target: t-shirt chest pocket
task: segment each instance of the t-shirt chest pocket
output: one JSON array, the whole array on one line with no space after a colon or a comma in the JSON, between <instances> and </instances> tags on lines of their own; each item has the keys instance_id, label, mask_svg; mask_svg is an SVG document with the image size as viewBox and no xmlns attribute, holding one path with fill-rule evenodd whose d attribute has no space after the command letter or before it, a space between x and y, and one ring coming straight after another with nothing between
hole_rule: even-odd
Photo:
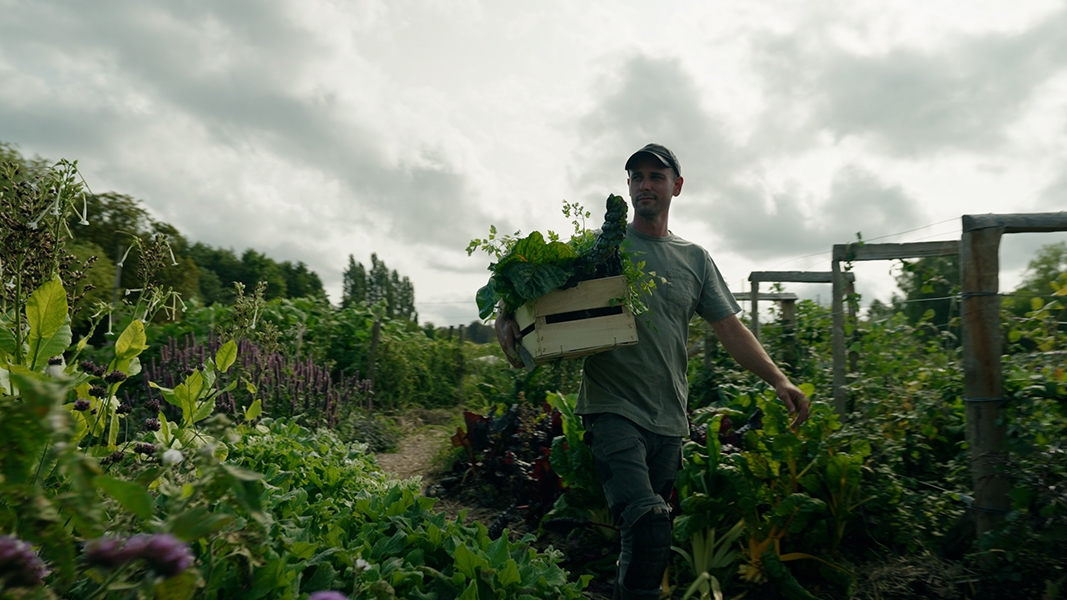
<instances>
[{"instance_id":1,"label":"t-shirt chest pocket","mask_svg":"<svg viewBox=\"0 0 1067 600\"><path fill-rule=\"evenodd\" d=\"M696 278L690 272L679 269L669 269L666 274L667 284L665 284L666 290L666 298L673 304L687 309L695 306L699 296Z\"/></svg>"}]
</instances>

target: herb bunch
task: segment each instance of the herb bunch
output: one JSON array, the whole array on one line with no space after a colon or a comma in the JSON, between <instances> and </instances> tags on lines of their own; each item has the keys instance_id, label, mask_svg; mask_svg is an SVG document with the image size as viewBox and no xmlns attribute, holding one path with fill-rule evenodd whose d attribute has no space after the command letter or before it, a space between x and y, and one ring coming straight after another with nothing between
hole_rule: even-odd
<instances>
[{"instance_id":1,"label":"herb bunch","mask_svg":"<svg viewBox=\"0 0 1067 600\"><path fill-rule=\"evenodd\" d=\"M500 310L510 314L527 302L540 297L557 288L570 288L582 281L621 275L626 276L629 287L628 297L620 300L636 314L646 311L641 297L655 287L653 280L642 271L644 263L635 261L635 254L626 251L627 203L621 196L609 195L606 202L605 222L599 230L591 231L585 227L585 220L591 214L576 203L564 203L564 215L573 218L574 232L569 242L562 242L557 234L548 231L548 242L537 230L522 238L520 233L499 236L495 226L491 226L489 238L472 240L467 249L468 256L480 249L498 260L487 267L493 273L487 284L478 291L476 297L481 319L490 319Z\"/></svg>"}]
</instances>

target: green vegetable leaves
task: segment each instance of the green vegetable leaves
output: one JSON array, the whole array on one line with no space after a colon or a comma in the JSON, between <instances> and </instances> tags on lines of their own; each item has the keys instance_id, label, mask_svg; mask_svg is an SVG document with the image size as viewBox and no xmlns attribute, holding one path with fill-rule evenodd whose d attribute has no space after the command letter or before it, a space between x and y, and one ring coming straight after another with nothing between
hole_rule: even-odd
<instances>
[{"instance_id":1,"label":"green vegetable leaves","mask_svg":"<svg viewBox=\"0 0 1067 600\"><path fill-rule=\"evenodd\" d=\"M504 300L504 310L510 313L526 302L540 297L555 289L584 280L622 274L619 246L624 237L626 226L626 203L620 196L609 196L607 203L608 209L603 229L599 236L595 236L575 222L576 232L568 243L558 241L556 235L550 232L548 243L540 232L535 231L525 238L507 238L499 247L492 242L496 237L494 227L488 240L473 240L468 248L468 254L481 247L492 255L501 257L499 261L490 265L489 270L493 273L487 285L478 290L476 297L480 318L487 319L494 313L498 300ZM576 209L565 204L565 214Z\"/></svg>"}]
</instances>

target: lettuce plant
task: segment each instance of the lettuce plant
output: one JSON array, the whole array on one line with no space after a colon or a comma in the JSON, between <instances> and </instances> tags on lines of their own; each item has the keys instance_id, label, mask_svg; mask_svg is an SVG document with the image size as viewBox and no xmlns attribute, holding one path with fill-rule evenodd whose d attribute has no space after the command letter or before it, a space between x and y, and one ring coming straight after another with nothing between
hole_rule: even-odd
<instances>
[{"instance_id":1,"label":"lettuce plant","mask_svg":"<svg viewBox=\"0 0 1067 600\"><path fill-rule=\"evenodd\" d=\"M643 262L636 262L633 254L625 250L627 204L620 196L610 195L607 200L607 209L603 227L597 232L586 230L584 220L590 215L577 204L564 204L564 215L573 217L574 233L568 242L562 242L557 234L548 231L548 240L537 230L522 238L519 234L498 236L497 228L492 225L488 239L473 239L467 247L468 256L481 249L497 260L488 266L492 274L487 284L477 291L476 299L481 319L490 319L501 305L505 313L511 313L528 301L538 298L555 289L571 287L582 281L625 274L629 285L629 294L623 301L636 315L646 310L640 298L655 286L652 278L642 272Z\"/></svg>"}]
</instances>

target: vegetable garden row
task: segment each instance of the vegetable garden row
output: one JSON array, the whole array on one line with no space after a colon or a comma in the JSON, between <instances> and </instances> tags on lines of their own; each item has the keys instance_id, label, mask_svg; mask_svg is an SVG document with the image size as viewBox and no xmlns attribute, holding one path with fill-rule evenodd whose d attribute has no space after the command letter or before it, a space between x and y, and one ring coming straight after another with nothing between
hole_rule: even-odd
<instances>
[{"instance_id":1,"label":"vegetable garden row","mask_svg":"<svg viewBox=\"0 0 1067 600\"><path fill-rule=\"evenodd\" d=\"M496 346L434 338L411 323L387 319L372 307L336 309L314 299L263 301L261 289L239 293L234 307L187 307L181 319L166 318L175 299L153 281L167 259L165 239L141 239L142 288L117 307L89 307L91 332L75 337L69 319L79 294L77 265L64 265L65 222L78 218L82 185L72 164L63 164L3 191L2 257L16 300L4 303L0 335L0 594L17 598L574 598L602 593L615 559L616 538L573 407L581 364L570 360L529 371L509 369ZM798 302L795 328L786 335L781 321L762 324L763 342L815 399L810 421L794 434L773 395L710 342L690 360L692 431L674 501L676 555L665 586L674 597L780 598L1056 597L1067 578L1067 465L1061 443L1067 433L1064 306L1052 297L1037 299L1024 317L1001 311L1004 443L990 464L999 480L1011 482L1005 510L981 536L974 534L973 500L965 398L979 397L966 385L958 322L942 328L889 309L856 321L852 345L858 356L847 415L833 410L833 312L808 301ZM393 482L376 466L371 451L395 445L396 431L382 416L417 407L450 409L468 408L457 427L446 475L433 486L437 493L498 503L501 515L489 524L445 519L417 480ZM1067 274L1047 294L1067 293ZM705 334L695 325L694 344Z\"/></svg>"}]
</instances>

